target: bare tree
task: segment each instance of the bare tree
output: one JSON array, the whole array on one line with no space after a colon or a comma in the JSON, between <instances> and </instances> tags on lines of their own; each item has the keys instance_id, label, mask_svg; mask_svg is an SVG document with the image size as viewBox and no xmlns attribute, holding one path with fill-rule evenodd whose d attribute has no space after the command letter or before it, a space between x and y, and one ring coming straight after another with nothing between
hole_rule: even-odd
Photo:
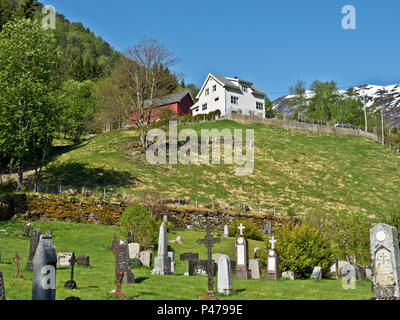
<instances>
[{"instance_id":1,"label":"bare tree","mask_svg":"<svg viewBox=\"0 0 400 320\"><path fill-rule=\"evenodd\" d=\"M155 38L142 37L137 45L127 48L124 52L124 57L119 66L108 79L104 80L104 83L99 85L96 96L101 100L101 105L113 110L113 114L130 119L139 127L141 144L143 148L148 149L147 134L150 127L150 122L152 110L156 105L158 99L170 93L175 90L178 84L176 76L170 72L169 68L178 62L177 58L162 44Z\"/></svg>"}]
</instances>

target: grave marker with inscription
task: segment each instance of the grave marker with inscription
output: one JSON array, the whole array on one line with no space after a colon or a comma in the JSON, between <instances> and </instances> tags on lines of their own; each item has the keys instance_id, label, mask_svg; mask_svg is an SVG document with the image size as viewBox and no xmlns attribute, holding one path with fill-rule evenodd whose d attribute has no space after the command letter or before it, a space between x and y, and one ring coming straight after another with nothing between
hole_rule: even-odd
<instances>
[{"instance_id":1,"label":"grave marker with inscription","mask_svg":"<svg viewBox=\"0 0 400 320\"><path fill-rule=\"evenodd\" d=\"M279 259L278 254L275 249L275 243L277 242L273 236L272 238L269 242L271 243L272 247L268 252L267 268L266 279L269 280L278 280L279 276Z\"/></svg>"},{"instance_id":2,"label":"grave marker with inscription","mask_svg":"<svg viewBox=\"0 0 400 320\"><path fill-rule=\"evenodd\" d=\"M40 238L41 234L41 230L39 229L33 229L31 233L30 240L29 255L26 270L27 271L33 272L33 261Z\"/></svg>"},{"instance_id":3,"label":"grave marker with inscription","mask_svg":"<svg viewBox=\"0 0 400 320\"><path fill-rule=\"evenodd\" d=\"M372 293L373 299L382 300L396 300L400 299L399 281L400 277L400 259L397 229L386 224L380 223L370 229L370 245L372 265Z\"/></svg>"},{"instance_id":4,"label":"grave marker with inscription","mask_svg":"<svg viewBox=\"0 0 400 320\"><path fill-rule=\"evenodd\" d=\"M247 280L250 279L250 274L248 266L249 266L248 251L248 243L247 239L243 236L243 231L245 228L242 223L238 228L240 230L240 234L236 241L235 245L236 247L236 255L235 278L238 279L243 279Z\"/></svg>"}]
</instances>

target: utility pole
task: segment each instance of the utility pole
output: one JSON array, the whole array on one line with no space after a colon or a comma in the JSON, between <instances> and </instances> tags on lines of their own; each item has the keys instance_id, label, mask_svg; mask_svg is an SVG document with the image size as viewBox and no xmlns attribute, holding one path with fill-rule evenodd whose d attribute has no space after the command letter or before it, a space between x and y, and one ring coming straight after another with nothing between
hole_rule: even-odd
<instances>
[{"instance_id":1,"label":"utility pole","mask_svg":"<svg viewBox=\"0 0 400 320\"><path fill-rule=\"evenodd\" d=\"M383 109L383 105L381 105L381 113L382 129L382 145L384 148L385 144L384 128L384 122Z\"/></svg>"},{"instance_id":2,"label":"utility pole","mask_svg":"<svg viewBox=\"0 0 400 320\"><path fill-rule=\"evenodd\" d=\"M364 108L365 124L365 132L368 132L367 114L366 99L365 93L365 89L363 87L363 96Z\"/></svg>"}]
</instances>

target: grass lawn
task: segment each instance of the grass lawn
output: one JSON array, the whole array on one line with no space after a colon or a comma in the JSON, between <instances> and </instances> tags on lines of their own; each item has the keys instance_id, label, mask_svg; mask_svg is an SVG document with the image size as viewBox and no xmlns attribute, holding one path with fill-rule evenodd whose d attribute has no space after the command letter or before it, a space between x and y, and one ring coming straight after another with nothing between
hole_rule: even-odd
<instances>
[{"instance_id":1,"label":"grass lawn","mask_svg":"<svg viewBox=\"0 0 400 320\"><path fill-rule=\"evenodd\" d=\"M114 232L120 238L124 237L118 227L95 225L88 225L53 222L44 224L39 222L31 224L35 228L40 228L44 234L49 228L53 230L53 241L58 252L73 252L77 255L89 255L91 267L87 268L76 266L75 271L75 279L79 288L74 291L65 290L62 285L70 278L70 268L57 268L57 299L62 300L71 296L77 296L84 300L110 300L115 299L108 294L115 288L114 283L114 255L105 249L111 245ZM136 284L123 285L123 290L129 300L198 300L198 296L207 292L207 278L202 276L194 277L188 277L183 275L186 270L186 263L179 262L179 254L186 252L198 252L201 259L206 259L206 247L197 245L196 240L204 237L205 232L189 231L178 231L168 234L168 239L173 240L180 234L185 242L181 245L170 243L171 248L175 253L175 260L177 264L177 270L174 276L152 276L150 269L144 267L134 270ZM280 300L285 299L294 300L298 299L315 300L368 300L371 296L371 282L365 281L355 290L344 290L338 280L324 280L320 281L302 280L291 281L287 280L269 281L263 280L233 280L235 293L227 297L219 294L220 300ZM0 223L0 244L1 258L0 269L4 275L7 300L30 300L32 287L32 273L22 270L23 280L12 279L16 272L15 264L12 258L16 250L21 258L20 262L21 270L26 267L29 250L29 239L24 238L21 231L23 224L13 221ZM234 259L234 238L226 239L222 237L222 243L214 247L213 252L227 254ZM253 252L254 248L263 246L262 242L249 240L249 252Z\"/></svg>"},{"instance_id":2,"label":"grass lawn","mask_svg":"<svg viewBox=\"0 0 400 320\"><path fill-rule=\"evenodd\" d=\"M378 216L392 206L393 195L400 193L400 159L394 152L362 137L283 129L259 124L253 125L244 125L225 120L215 122L208 122L186 126L199 132L203 129L255 129L255 167L252 175L241 177L235 175L236 165L181 165L168 165L152 166L147 164L144 154L138 153L132 154L132 146L138 139L138 131L114 131L100 135L76 147L71 146L57 149L46 172L45 183L75 187L79 190L84 186L101 190L105 188L119 194L127 193L139 197L145 192L159 192L165 197L189 197L209 204L212 200L234 204L249 204L256 211L260 203L264 211L276 208L278 213L294 207L296 214L315 209L325 211L346 209L365 214Z\"/></svg>"}]
</instances>

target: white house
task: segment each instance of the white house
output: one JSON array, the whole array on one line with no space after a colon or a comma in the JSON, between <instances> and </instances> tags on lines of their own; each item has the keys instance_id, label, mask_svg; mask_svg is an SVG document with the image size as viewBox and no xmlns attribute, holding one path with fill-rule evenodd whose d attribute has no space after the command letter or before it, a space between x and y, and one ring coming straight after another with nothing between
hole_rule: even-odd
<instances>
[{"instance_id":1,"label":"white house","mask_svg":"<svg viewBox=\"0 0 400 320\"><path fill-rule=\"evenodd\" d=\"M265 118L265 100L266 94L255 87L253 83L236 78L229 78L210 73L198 94L196 98L198 100L191 108L193 116L200 114L207 114L216 110L220 110L222 118L230 114L239 114L255 116Z\"/></svg>"}]
</instances>

